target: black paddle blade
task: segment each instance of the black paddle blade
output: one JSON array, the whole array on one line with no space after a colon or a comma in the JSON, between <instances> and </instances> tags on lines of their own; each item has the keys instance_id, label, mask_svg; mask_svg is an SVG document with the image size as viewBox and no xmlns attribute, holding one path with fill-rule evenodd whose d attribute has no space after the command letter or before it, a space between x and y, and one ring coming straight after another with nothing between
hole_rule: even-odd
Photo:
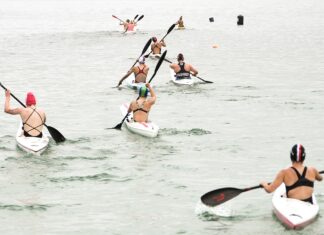
<instances>
[{"instance_id":1,"label":"black paddle blade","mask_svg":"<svg viewBox=\"0 0 324 235\"><path fill-rule=\"evenodd\" d=\"M50 126L45 125L47 128L50 134L56 143L63 142L65 141L65 137L56 129Z\"/></svg>"},{"instance_id":2,"label":"black paddle blade","mask_svg":"<svg viewBox=\"0 0 324 235\"><path fill-rule=\"evenodd\" d=\"M154 74L152 76L149 81L149 83L150 83L156 74L164 60L165 57L167 53L167 50L165 51L164 52L160 58L155 68Z\"/></svg>"},{"instance_id":3,"label":"black paddle blade","mask_svg":"<svg viewBox=\"0 0 324 235\"><path fill-rule=\"evenodd\" d=\"M137 21L138 22L145 17L143 16L145 15L141 15Z\"/></svg>"},{"instance_id":4,"label":"black paddle blade","mask_svg":"<svg viewBox=\"0 0 324 235\"><path fill-rule=\"evenodd\" d=\"M137 19L138 15L138 14L134 17L134 21Z\"/></svg>"},{"instance_id":5,"label":"black paddle blade","mask_svg":"<svg viewBox=\"0 0 324 235\"><path fill-rule=\"evenodd\" d=\"M110 129L122 130L121 129L123 122L120 123L113 128Z\"/></svg>"},{"instance_id":6,"label":"black paddle blade","mask_svg":"<svg viewBox=\"0 0 324 235\"><path fill-rule=\"evenodd\" d=\"M171 25L167 32L168 35L174 28L175 28L176 24L172 24L174 25Z\"/></svg>"},{"instance_id":7,"label":"black paddle blade","mask_svg":"<svg viewBox=\"0 0 324 235\"><path fill-rule=\"evenodd\" d=\"M145 46L142 51L141 55L142 57L144 53L145 55L145 53L151 44L152 40L152 38L150 38L147 42Z\"/></svg>"},{"instance_id":8,"label":"black paddle blade","mask_svg":"<svg viewBox=\"0 0 324 235\"><path fill-rule=\"evenodd\" d=\"M201 200L205 205L212 206L216 206L221 204L237 196L241 193L244 192L240 189L228 187L227 188L223 188L214 190L207 193L202 196L201 195Z\"/></svg>"}]
</instances>

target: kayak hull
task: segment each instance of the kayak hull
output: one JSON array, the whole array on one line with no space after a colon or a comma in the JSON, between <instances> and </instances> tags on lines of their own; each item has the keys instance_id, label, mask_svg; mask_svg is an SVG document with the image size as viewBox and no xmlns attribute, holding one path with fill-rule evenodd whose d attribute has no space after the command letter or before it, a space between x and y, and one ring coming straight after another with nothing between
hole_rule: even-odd
<instances>
[{"instance_id":1,"label":"kayak hull","mask_svg":"<svg viewBox=\"0 0 324 235\"><path fill-rule=\"evenodd\" d=\"M175 74L176 75L173 69L170 69L170 72L171 80L174 84L181 85L189 85L189 86L194 84L195 83L193 78L187 79L176 79L176 78Z\"/></svg>"},{"instance_id":2,"label":"kayak hull","mask_svg":"<svg viewBox=\"0 0 324 235\"><path fill-rule=\"evenodd\" d=\"M126 80L126 84L128 88L136 90L138 90L141 88L139 87L145 86L145 83L135 83L135 76L133 72Z\"/></svg>"},{"instance_id":3,"label":"kayak hull","mask_svg":"<svg viewBox=\"0 0 324 235\"><path fill-rule=\"evenodd\" d=\"M16 136L16 140L18 147L28 153L34 154L37 155L41 155L48 147L49 143L49 139L47 135L43 132L43 136L42 138L32 137L25 137L23 133L22 124L22 122L19 126Z\"/></svg>"},{"instance_id":4,"label":"kayak hull","mask_svg":"<svg viewBox=\"0 0 324 235\"><path fill-rule=\"evenodd\" d=\"M319 213L319 207L315 197L313 193L313 204L299 200L286 197L286 191L283 183L274 193L272 200L273 208L274 213L280 222L284 224L287 227L291 229L301 229L314 221Z\"/></svg>"},{"instance_id":5,"label":"kayak hull","mask_svg":"<svg viewBox=\"0 0 324 235\"><path fill-rule=\"evenodd\" d=\"M152 122L134 122L133 119L133 115L131 112L124 122L127 128L132 132L139 135L152 138L156 137L158 135L159 127L155 124ZM128 103L124 104L120 107L120 109L122 114L124 117L127 113L129 105Z\"/></svg>"}]
</instances>

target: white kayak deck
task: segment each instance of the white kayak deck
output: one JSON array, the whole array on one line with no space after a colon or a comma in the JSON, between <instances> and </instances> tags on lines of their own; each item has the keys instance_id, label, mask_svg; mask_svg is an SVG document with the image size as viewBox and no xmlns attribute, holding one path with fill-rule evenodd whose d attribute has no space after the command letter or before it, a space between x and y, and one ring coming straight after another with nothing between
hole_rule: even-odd
<instances>
[{"instance_id":1,"label":"white kayak deck","mask_svg":"<svg viewBox=\"0 0 324 235\"><path fill-rule=\"evenodd\" d=\"M20 123L16 136L16 140L18 147L27 152L28 153L30 153L38 155L42 154L47 148L49 144L49 138L47 134L43 132L43 136L42 138L32 137L25 137L24 134L22 127L22 123Z\"/></svg>"},{"instance_id":2,"label":"white kayak deck","mask_svg":"<svg viewBox=\"0 0 324 235\"><path fill-rule=\"evenodd\" d=\"M291 229L300 229L304 227L313 221L316 217L319 211L319 207L316 200L315 196L313 194L313 204L299 200L286 197L286 191L285 186L283 183L274 193L272 198L272 202L275 214L280 221L286 226Z\"/></svg>"}]
</instances>

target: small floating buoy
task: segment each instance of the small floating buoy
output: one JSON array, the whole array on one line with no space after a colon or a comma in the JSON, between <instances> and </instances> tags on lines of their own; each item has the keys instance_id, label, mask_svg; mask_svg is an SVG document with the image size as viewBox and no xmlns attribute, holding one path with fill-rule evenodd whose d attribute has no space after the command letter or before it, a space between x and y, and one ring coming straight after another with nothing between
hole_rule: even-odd
<instances>
[{"instance_id":1,"label":"small floating buoy","mask_svg":"<svg viewBox=\"0 0 324 235\"><path fill-rule=\"evenodd\" d=\"M240 15L236 18L238 18L237 25L243 25L244 23L244 17L241 15Z\"/></svg>"},{"instance_id":2,"label":"small floating buoy","mask_svg":"<svg viewBox=\"0 0 324 235\"><path fill-rule=\"evenodd\" d=\"M214 18L212 17L210 17L209 20L210 22L214 22Z\"/></svg>"}]
</instances>

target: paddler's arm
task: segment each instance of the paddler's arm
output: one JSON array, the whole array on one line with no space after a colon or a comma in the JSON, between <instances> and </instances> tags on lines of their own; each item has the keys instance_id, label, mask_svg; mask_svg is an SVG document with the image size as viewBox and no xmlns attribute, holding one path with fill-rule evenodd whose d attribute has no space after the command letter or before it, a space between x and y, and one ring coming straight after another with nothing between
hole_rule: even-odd
<instances>
[{"instance_id":1,"label":"paddler's arm","mask_svg":"<svg viewBox=\"0 0 324 235\"><path fill-rule=\"evenodd\" d=\"M277 189L283 182L284 176L284 170L281 170L278 174L273 182L269 184L266 182L261 182L260 184L264 189L267 193L271 193Z\"/></svg>"},{"instance_id":2,"label":"paddler's arm","mask_svg":"<svg viewBox=\"0 0 324 235\"><path fill-rule=\"evenodd\" d=\"M16 115L20 114L22 110L21 108L17 108L13 109L10 108L10 90L6 90L5 95L5 103L4 112L9 114Z\"/></svg>"},{"instance_id":3,"label":"paddler's arm","mask_svg":"<svg viewBox=\"0 0 324 235\"><path fill-rule=\"evenodd\" d=\"M166 45L163 39L161 42L161 46L166 47Z\"/></svg>"},{"instance_id":4,"label":"paddler's arm","mask_svg":"<svg viewBox=\"0 0 324 235\"><path fill-rule=\"evenodd\" d=\"M133 67L132 69L128 71L126 75L123 77L122 78L119 82L118 84L118 88L126 78L130 76L130 75L133 71Z\"/></svg>"},{"instance_id":5,"label":"paddler's arm","mask_svg":"<svg viewBox=\"0 0 324 235\"><path fill-rule=\"evenodd\" d=\"M190 66L190 70L195 77L198 73L198 72L191 64Z\"/></svg>"},{"instance_id":6,"label":"paddler's arm","mask_svg":"<svg viewBox=\"0 0 324 235\"><path fill-rule=\"evenodd\" d=\"M323 178L319 173L317 169L315 169L316 174L315 179L318 181L322 181Z\"/></svg>"},{"instance_id":7,"label":"paddler's arm","mask_svg":"<svg viewBox=\"0 0 324 235\"><path fill-rule=\"evenodd\" d=\"M154 91L150 84L151 83L146 83L146 87L148 88L151 95L151 98L147 101L152 105L154 104L156 100L156 96Z\"/></svg>"}]
</instances>

